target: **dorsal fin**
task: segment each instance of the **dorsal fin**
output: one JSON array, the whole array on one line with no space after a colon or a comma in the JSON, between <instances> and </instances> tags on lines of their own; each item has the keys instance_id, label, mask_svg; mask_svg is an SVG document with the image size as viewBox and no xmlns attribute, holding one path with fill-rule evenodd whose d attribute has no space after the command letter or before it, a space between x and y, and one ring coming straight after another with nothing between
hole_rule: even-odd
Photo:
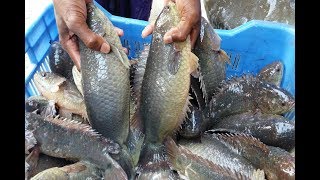
<instances>
[{"instance_id":1,"label":"dorsal fin","mask_svg":"<svg viewBox=\"0 0 320 180\"><path fill-rule=\"evenodd\" d=\"M201 157L194 154L182 145L177 146L174 141L170 138L167 138L166 142L165 142L169 159L170 164L174 167L178 167L176 163L176 157L180 155L186 156L189 159L193 161L203 165L211 169L212 171L223 175L229 177L236 179L244 180L245 179L249 179L249 178L239 172L232 171L232 170L226 167L221 166ZM183 169L179 169L180 171Z\"/></svg>"}]
</instances>

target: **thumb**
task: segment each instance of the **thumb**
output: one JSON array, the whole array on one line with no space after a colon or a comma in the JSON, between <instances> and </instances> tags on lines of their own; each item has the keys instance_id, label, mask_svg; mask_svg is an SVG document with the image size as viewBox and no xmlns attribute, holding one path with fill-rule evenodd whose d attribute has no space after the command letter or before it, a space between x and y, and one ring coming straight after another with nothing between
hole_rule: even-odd
<instances>
[{"instance_id":1,"label":"thumb","mask_svg":"<svg viewBox=\"0 0 320 180\"><path fill-rule=\"evenodd\" d=\"M174 27L169 30L164 36L164 41L166 44L174 42L180 42L186 40L192 28L191 27L190 23L188 23L185 21L180 21L177 27Z\"/></svg>"},{"instance_id":2,"label":"thumb","mask_svg":"<svg viewBox=\"0 0 320 180\"><path fill-rule=\"evenodd\" d=\"M110 45L105 41L103 37L91 31L85 21L81 23L77 22L79 23L75 26L70 27L70 30L76 34L79 38L88 48L105 53L109 53L110 51Z\"/></svg>"}]
</instances>

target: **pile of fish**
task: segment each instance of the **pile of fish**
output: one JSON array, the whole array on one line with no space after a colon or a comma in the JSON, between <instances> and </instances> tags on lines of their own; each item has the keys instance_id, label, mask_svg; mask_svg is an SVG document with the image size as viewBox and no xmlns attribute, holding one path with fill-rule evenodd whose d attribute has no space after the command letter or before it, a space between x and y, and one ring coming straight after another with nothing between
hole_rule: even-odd
<instances>
[{"instance_id":1,"label":"pile of fish","mask_svg":"<svg viewBox=\"0 0 320 180\"><path fill-rule=\"evenodd\" d=\"M177 25L180 20L175 4L170 2L161 12L156 21L151 44L147 44L135 59L129 60L122 47L113 25L102 12L92 3L87 4L88 17L87 22L90 29L107 40L111 46L111 52L107 54L89 49L80 40L79 45L81 60L81 68L77 70L70 58L58 42L51 42L49 58L51 72L37 72L33 79L38 91L42 95L29 97L25 103L25 131L26 179L200 179L295 179L295 163L294 154L290 154L295 145L295 122L287 119L283 115L294 107L294 97L288 92L280 87L284 68L280 61L267 65L256 75L250 74L226 79L226 66L230 61L225 51L220 49L221 39L208 22L202 17L201 24L201 33L192 51L189 36L185 41L168 44L163 44L163 36L171 28Z\"/></svg>"},{"instance_id":2,"label":"pile of fish","mask_svg":"<svg viewBox=\"0 0 320 180\"><path fill-rule=\"evenodd\" d=\"M261 20L272 21L291 25L295 26L295 0L226 0L203 0L204 8L206 12L209 21L215 29L232 29L237 27L251 20Z\"/></svg>"}]
</instances>

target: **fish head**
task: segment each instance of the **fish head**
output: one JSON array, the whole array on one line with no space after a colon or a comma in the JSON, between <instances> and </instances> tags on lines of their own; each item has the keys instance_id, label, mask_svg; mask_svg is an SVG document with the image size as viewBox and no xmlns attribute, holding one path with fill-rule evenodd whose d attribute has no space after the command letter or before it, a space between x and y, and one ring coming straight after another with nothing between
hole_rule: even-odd
<instances>
[{"instance_id":1,"label":"fish head","mask_svg":"<svg viewBox=\"0 0 320 180\"><path fill-rule=\"evenodd\" d=\"M40 93L47 92L51 92L53 93L58 91L61 84L65 83L67 79L54 73L46 72L37 72L34 76L34 81L37 88L40 92Z\"/></svg>"},{"instance_id":2,"label":"fish head","mask_svg":"<svg viewBox=\"0 0 320 180\"><path fill-rule=\"evenodd\" d=\"M184 122L181 126L181 130L179 132L180 135L186 138L190 138L200 136L201 131L201 127L203 119L204 118L202 112L197 107L191 106L190 108L190 112L187 113L187 117L188 116Z\"/></svg>"},{"instance_id":3,"label":"fish head","mask_svg":"<svg viewBox=\"0 0 320 180\"><path fill-rule=\"evenodd\" d=\"M283 73L284 67L281 61L276 61L266 66L260 71L258 76L263 80L270 83L277 84L275 85L279 86L283 77Z\"/></svg>"},{"instance_id":4,"label":"fish head","mask_svg":"<svg viewBox=\"0 0 320 180\"><path fill-rule=\"evenodd\" d=\"M262 90L258 94L258 101L257 101L259 109L263 112L266 112L274 114L282 114L287 112L291 110L295 105L295 98L286 90L280 87L278 87L272 84L267 83L263 83L264 88L263 86Z\"/></svg>"}]
</instances>

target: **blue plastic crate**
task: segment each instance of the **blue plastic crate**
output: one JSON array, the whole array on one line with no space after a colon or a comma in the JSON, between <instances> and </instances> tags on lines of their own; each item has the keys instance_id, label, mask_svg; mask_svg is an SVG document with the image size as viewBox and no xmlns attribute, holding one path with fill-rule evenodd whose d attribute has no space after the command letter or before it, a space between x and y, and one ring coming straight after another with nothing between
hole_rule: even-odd
<instances>
[{"instance_id":1,"label":"blue plastic crate","mask_svg":"<svg viewBox=\"0 0 320 180\"><path fill-rule=\"evenodd\" d=\"M249 73L256 74L264 66L274 61L280 60L284 65L284 77L281 86L286 89L294 95L295 93L295 27L288 25L279 23L256 20L252 20L232 30L216 30L222 39L222 43L221 47L231 56L232 65L228 65L227 70L227 77ZM25 51L28 55L31 63L25 74L25 98L33 95L38 94L32 79L36 71L50 71L47 60L47 55L50 45L50 40L58 40L58 33L54 15L53 5L51 4L46 9L42 15L33 24L26 33L25 38ZM137 51L143 48L143 43L151 43L151 36L145 39L141 38L141 32L148 22L144 21L121 17L112 15L96 3L96 4L106 15L112 22L116 26L124 30L124 35L121 39L122 45L129 49L129 59L134 58ZM294 111L287 116L294 119Z\"/></svg>"}]
</instances>

